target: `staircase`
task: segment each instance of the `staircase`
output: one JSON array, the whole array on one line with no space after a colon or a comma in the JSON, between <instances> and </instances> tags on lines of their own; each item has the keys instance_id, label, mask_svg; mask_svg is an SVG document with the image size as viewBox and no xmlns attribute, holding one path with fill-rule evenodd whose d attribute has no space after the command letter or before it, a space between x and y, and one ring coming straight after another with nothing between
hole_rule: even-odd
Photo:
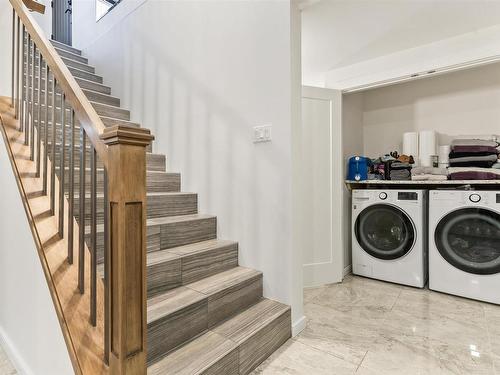
<instances>
[{"instance_id":1,"label":"staircase","mask_svg":"<svg viewBox=\"0 0 500 375\"><path fill-rule=\"evenodd\" d=\"M238 242L217 239L217 217L198 212L198 198L196 193L181 192L181 174L167 172L165 155L152 153L149 147L147 155L147 352L148 374L248 374L287 340L291 335L291 314L290 307L263 297L263 276L261 272L238 265ZM130 112L120 107L120 99L112 96L110 87L103 85L103 78L95 74L95 70L78 49L53 41L53 45L105 125L110 126L118 124L139 127L139 125L130 121ZM104 255L104 212L103 195L104 177L103 168L97 164L97 262L102 266ZM75 194L75 213L77 221L82 223L78 215L81 198ZM79 173L76 173L75 192L79 191ZM56 99L56 107L60 105L62 96L58 95ZM90 188L90 172L84 182ZM85 197L85 206L90 207L90 197ZM76 138L76 146L80 148L80 139ZM35 128L39 122L35 112ZM47 107L42 107L41 122L44 118L43 110ZM56 154L55 161L57 167L59 154ZM56 166L56 173L60 176L60 172ZM88 247L93 244L87 240ZM86 230L88 237L91 229Z\"/></svg>"}]
</instances>

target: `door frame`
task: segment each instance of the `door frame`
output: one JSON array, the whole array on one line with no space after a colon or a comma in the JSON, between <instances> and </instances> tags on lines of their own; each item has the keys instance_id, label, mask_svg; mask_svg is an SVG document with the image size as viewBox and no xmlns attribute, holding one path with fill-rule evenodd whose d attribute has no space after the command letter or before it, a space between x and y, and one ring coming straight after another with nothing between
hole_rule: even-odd
<instances>
[{"instance_id":1,"label":"door frame","mask_svg":"<svg viewBox=\"0 0 500 375\"><path fill-rule=\"evenodd\" d=\"M344 275L344 223L343 208L344 171L343 162L342 121L342 92L338 90L307 86L302 86L302 99L315 99L329 101L330 109L330 166L331 170L330 187L330 218L331 222L330 241L331 245L330 252L330 259L326 262L303 264L303 272L304 286L308 287L341 282ZM303 244L307 244L306 238ZM303 251L307 251L306 246Z\"/></svg>"}]
</instances>

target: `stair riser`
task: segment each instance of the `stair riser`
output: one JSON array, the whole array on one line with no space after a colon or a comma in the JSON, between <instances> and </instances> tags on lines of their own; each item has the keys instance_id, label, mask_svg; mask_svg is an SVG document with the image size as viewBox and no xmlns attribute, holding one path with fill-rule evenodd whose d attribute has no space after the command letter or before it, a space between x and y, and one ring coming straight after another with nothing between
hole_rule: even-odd
<instances>
[{"instance_id":1,"label":"stair riser","mask_svg":"<svg viewBox=\"0 0 500 375\"><path fill-rule=\"evenodd\" d=\"M216 238L216 218L206 218L198 220L178 222L159 225L156 227L159 229L158 234L158 246L155 250L165 249L189 244Z\"/></svg>"},{"instance_id":2,"label":"stair riser","mask_svg":"<svg viewBox=\"0 0 500 375\"><path fill-rule=\"evenodd\" d=\"M152 175L148 173L146 182L147 192L180 192L180 179L179 174L163 173L164 176L160 184L156 181L153 182L149 175ZM102 170L98 170L97 177L97 192L101 194L104 190L103 179L104 174ZM75 170L75 191L78 192L80 187L79 182L80 181L79 170ZM86 191L90 191L91 186L90 183L90 173L88 170L85 175L86 179ZM66 170L65 179L65 191L68 192L69 184L69 172L70 171ZM56 172L58 175L58 170Z\"/></svg>"},{"instance_id":3,"label":"stair riser","mask_svg":"<svg viewBox=\"0 0 500 375\"><path fill-rule=\"evenodd\" d=\"M94 102L108 105L118 107L120 106L120 99L103 94L95 92L88 90L83 90L88 100ZM57 107L60 107L62 102L61 89L56 92L56 97L55 101ZM45 103L45 88L43 85L40 100L41 104L44 105ZM53 100L52 95L52 91L49 87L47 100L50 106ZM35 105L39 104L38 103L38 89L36 84L35 93ZM68 101L65 102L68 108L70 105Z\"/></svg>"},{"instance_id":4,"label":"stair riser","mask_svg":"<svg viewBox=\"0 0 500 375\"><path fill-rule=\"evenodd\" d=\"M240 284L209 297L208 312L208 328L210 329L222 321L232 316L250 306L258 302L263 295L263 283L262 274L258 277Z\"/></svg>"},{"instance_id":5,"label":"stair riser","mask_svg":"<svg viewBox=\"0 0 500 375\"><path fill-rule=\"evenodd\" d=\"M82 89L93 90L104 94L111 95L111 89L110 87L99 84L96 82L85 80L75 76L75 79ZM35 78L35 83L34 85L36 89L38 86L38 74L36 71ZM45 86L45 76L42 74L41 84L43 89ZM49 88L52 84L52 76L49 79ZM31 72L29 75L31 82L32 78Z\"/></svg>"},{"instance_id":6,"label":"stair riser","mask_svg":"<svg viewBox=\"0 0 500 375\"><path fill-rule=\"evenodd\" d=\"M103 78L93 73L93 69L86 69L82 70L81 68L73 66L75 64L66 64L68 69L74 77L76 77L88 80L99 83L103 83ZM35 77L38 77L39 67L38 61L35 60ZM29 67L30 77L31 75L33 66L30 60L29 64L25 63L23 67ZM42 78L46 76L45 64L42 64L41 73L42 71Z\"/></svg>"},{"instance_id":7,"label":"stair riser","mask_svg":"<svg viewBox=\"0 0 500 375\"><path fill-rule=\"evenodd\" d=\"M148 266L148 297L152 297L176 287L194 282L235 267L238 265L238 248L237 244L230 244L230 245L191 255L184 256L180 258Z\"/></svg>"},{"instance_id":8,"label":"stair riser","mask_svg":"<svg viewBox=\"0 0 500 375\"><path fill-rule=\"evenodd\" d=\"M272 354L291 337L291 312L289 309L288 311L242 343L239 345L239 360L240 364L239 369L239 373L243 375L249 374L260 364Z\"/></svg>"},{"instance_id":9,"label":"stair riser","mask_svg":"<svg viewBox=\"0 0 500 375\"><path fill-rule=\"evenodd\" d=\"M174 216L192 214L197 214L197 203L196 194L190 195L165 195L160 198L153 196L147 196L147 218L153 218L159 211L163 212L162 216ZM104 213L104 199L102 196L98 196L96 201L97 207L97 213L98 224L103 223ZM79 218L79 211L80 201L79 197L75 197L75 205L76 217ZM86 207L90 207L91 201L90 197L87 197L85 201ZM88 212L86 216L86 220L91 220L90 212Z\"/></svg>"},{"instance_id":10,"label":"stair riser","mask_svg":"<svg viewBox=\"0 0 500 375\"><path fill-rule=\"evenodd\" d=\"M71 52L75 54L81 55L82 51L75 48L56 41L51 40L50 42L52 43L54 47L65 50L69 52Z\"/></svg>"},{"instance_id":11,"label":"stair riser","mask_svg":"<svg viewBox=\"0 0 500 375\"><path fill-rule=\"evenodd\" d=\"M120 120L130 121L130 111L116 107L112 107L104 105L97 103L92 103L92 105L96 111L99 116L103 116L116 118ZM41 107L40 109L42 117L42 121L45 117L45 96L41 96L40 99ZM61 113L61 99L56 97L56 114L60 119ZM38 96L35 96L34 107L35 120L38 118ZM70 116L70 105L66 100L66 116ZM52 97L49 100L49 116L52 111ZM26 101L31 109L31 100Z\"/></svg>"},{"instance_id":12,"label":"stair riser","mask_svg":"<svg viewBox=\"0 0 500 375\"><path fill-rule=\"evenodd\" d=\"M178 346L204 332L207 330L207 321L208 299L204 299L196 304L190 306L160 320L148 325L147 334L147 362L150 364L160 359Z\"/></svg>"},{"instance_id":13,"label":"stair riser","mask_svg":"<svg viewBox=\"0 0 500 375\"><path fill-rule=\"evenodd\" d=\"M86 64L88 64L88 59L84 57L77 53L72 53L72 52L67 50L67 49L60 48L59 46L54 46L54 47L61 58L63 57L67 58ZM30 56L32 55L33 51L33 46L31 43L30 48ZM27 43L25 43L24 48L25 46L25 50L27 50Z\"/></svg>"},{"instance_id":14,"label":"stair riser","mask_svg":"<svg viewBox=\"0 0 500 375\"><path fill-rule=\"evenodd\" d=\"M207 299L194 305L191 305L173 314L168 315L148 325L148 363L153 363L180 345L206 331L218 323L232 316L243 309L258 302L262 297L262 274L259 277L244 281L212 296L207 297Z\"/></svg>"},{"instance_id":15,"label":"stair riser","mask_svg":"<svg viewBox=\"0 0 500 375\"><path fill-rule=\"evenodd\" d=\"M88 64L88 59L79 55L75 54L72 53L62 49L60 49L56 47L56 49L59 55L62 57L70 58L70 59L78 61L85 64Z\"/></svg>"},{"instance_id":16,"label":"stair riser","mask_svg":"<svg viewBox=\"0 0 500 375\"><path fill-rule=\"evenodd\" d=\"M164 155L156 154L152 154L146 153L146 169L150 171L165 171L165 160ZM80 162L80 158L79 147L78 150L75 146L75 150L74 158L75 166L78 166ZM70 151L69 147L66 147L65 154L65 164L67 168L69 161ZM56 146L56 165L59 166L60 156L60 152L59 147ZM86 154L87 167L90 167L90 150ZM103 165L99 158L97 160L97 167L102 170Z\"/></svg>"},{"instance_id":17,"label":"stair riser","mask_svg":"<svg viewBox=\"0 0 500 375\"><path fill-rule=\"evenodd\" d=\"M89 65L69 58L63 57L62 58L63 62L69 67L74 68L81 70L87 71L89 73L95 74L95 67ZM39 65L39 60L37 56L35 56L35 66L37 70ZM45 71L46 63L43 59L42 64L42 70ZM29 64L30 68L32 66L32 62L30 58ZM26 67L27 63L25 60L24 66ZM27 55L25 52L25 59L27 59Z\"/></svg>"},{"instance_id":18,"label":"stair riser","mask_svg":"<svg viewBox=\"0 0 500 375\"><path fill-rule=\"evenodd\" d=\"M109 106L97 103L92 103L92 104L96 111L100 116L104 116L123 120L128 121L130 121L130 111L116 107Z\"/></svg>"}]
</instances>

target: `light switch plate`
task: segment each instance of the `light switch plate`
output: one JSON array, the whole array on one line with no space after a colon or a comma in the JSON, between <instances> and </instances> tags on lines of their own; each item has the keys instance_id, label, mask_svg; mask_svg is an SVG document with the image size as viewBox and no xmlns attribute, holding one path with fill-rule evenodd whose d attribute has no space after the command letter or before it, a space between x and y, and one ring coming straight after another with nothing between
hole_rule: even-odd
<instances>
[{"instance_id":1,"label":"light switch plate","mask_svg":"<svg viewBox=\"0 0 500 375\"><path fill-rule=\"evenodd\" d=\"M266 142L270 142L272 138L272 125L268 124L267 125L255 126L253 129L253 142L256 143Z\"/></svg>"}]
</instances>

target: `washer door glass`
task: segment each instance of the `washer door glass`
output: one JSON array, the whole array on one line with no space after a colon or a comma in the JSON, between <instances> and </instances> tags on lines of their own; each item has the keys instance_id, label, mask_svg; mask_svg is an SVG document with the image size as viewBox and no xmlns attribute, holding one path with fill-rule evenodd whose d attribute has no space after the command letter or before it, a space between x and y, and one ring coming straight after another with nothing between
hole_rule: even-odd
<instances>
[{"instance_id":1,"label":"washer door glass","mask_svg":"<svg viewBox=\"0 0 500 375\"><path fill-rule=\"evenodd\" d=\"M452 212L447 215L438 223L435 233L435 242L438 250L443 257L451 264L457 268L468 273L486 275L500 273L500 215L490 210L483 208L465 208Z\"/></svg>"},{"instance_id":2,"label":"washer door glass","mask_svg":"<svg viewBox=\"0 0 500 375\"><path fill-rule=\"evenodd\" d=\"M355 224L355 235L360 246L369 254L379 259L388 260L396 259L404 256L412 249L415 239L415 229L409 217L401 210L393 206L382 204L377 204L367 208L360 213Z\"/></svg>"}]
</instances>

